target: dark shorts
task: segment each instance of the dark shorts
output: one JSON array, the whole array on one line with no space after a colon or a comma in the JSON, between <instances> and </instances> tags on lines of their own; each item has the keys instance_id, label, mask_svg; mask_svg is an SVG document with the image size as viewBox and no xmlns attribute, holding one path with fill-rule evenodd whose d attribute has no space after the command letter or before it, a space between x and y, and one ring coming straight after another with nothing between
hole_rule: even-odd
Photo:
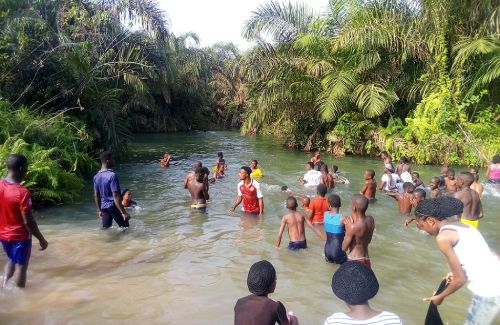
<instances>
[{"instance_id":1,"label":"dark shorts","mask_svg":"<svg viewBox=\"0 0 500 325\"><path fill-rule=\"evenodd\" d=\"M336 234L327 232L327 240L325 244L324 250L325 258L327 262L339 264L343 264L347 260L347 256L346 252L342 251L342 245L345 234L341 233Z\"/></svg>"},{"instance_id":2,"label":"dark shorts","mask_svg":"<svg viewBox=\"0 0 500 325\"><path fill-rule=\"evenodd\" d=\"M8 258L12 263L20 265L24 265L28 264L31 255L32 239L17 241L13 241L1 240L3 248Z\"/></svg>"},{"instance_id":3,"label":"dark shorts","mask_svg":"<svg viewBox=\"0 0 500 325\"><path fill-rule=\"evenodd\" d=\"M488 183L493 184L500 184L500 179L490 179L489 178Z\"/></svg>"},{"instance_id":4,"label":"dark shorts","mask_svg":"<svg viewBox=\"0 0 500 325\"><path fill-rule=\"evenodd\" d=\"M115 220L119 227L129 227L129 220L124 220L120 212L116 206L112 206L114 207L103 209L102 210L102 224L103 228L110 228L112 225L112 221Z\"/></svg>"},{"instance_id":5,"label":"dark shorts","mask_svg":"<svg viewBox=\"0 0 500 325\"><path fill-rule=\"evenodd\" d=\"M288 247L290 250L294 250L305 249L307 248L307 244L305 239L304 241L290 241Z\"/></svg>"}]
</instances>

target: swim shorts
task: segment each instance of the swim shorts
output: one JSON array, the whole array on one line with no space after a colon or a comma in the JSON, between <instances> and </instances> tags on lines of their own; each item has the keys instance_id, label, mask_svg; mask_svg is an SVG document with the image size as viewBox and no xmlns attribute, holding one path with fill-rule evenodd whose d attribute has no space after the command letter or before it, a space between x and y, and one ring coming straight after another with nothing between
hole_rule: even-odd
<instances>
[{"instance_id":1,"label":"swim shorts","mask_svg":"<svg viewBox=\"0 0 500 325\"><path fill-rule=\"evenodd\" d=\"M196 204L191 204L191 209L197 210L198 211L205 212L207 208L207 204L205 203L198 203Z\"/></svg>"},{"instance_id":2,"label":"swim shorts","mask_svg":"<svg viewBox=\"0 0 500 325\"><path fill-rule=\"evenodd\" d=\"M470 220L462 218L459 218L459 221L465 224L467 224L475 228L478 228L479 222L479 220Z\"/></svg>"},{"instance_id":3,"label":"swim shorts","mask_svg":"<svg viewBox=\"0 0 500 325\"><path fill-rule=\"evenodd\" d=\"M347 258L347 262L351 262L355 261L360 262L366 265L371 268L371 263L370 258L362 257L358 257L348 256Z\"/></svg>"},{"instance_id":4,"label":"swim shorts","mask_svg":"<svg viewBox=\"0 0 500 325\"><path fill-rule=\"evenodd\" d=\"M112 225L112 221L115 220L119 227L128 228L129 226L129 220L124 220L120 212L117 207L113 205L111 208L108 208L102 209L102 224L103 228L110 228Z\"/></svg>"},{"instance_id":5,"label":"swim shorts","mask_svg":"<svg viewBox=\"0 0 500 325\"><path fill-rule=\"evenodd\" d=\"M288 247L290 250L294 250L305 249L307 248L307 244L305 239L304 241L290 241Z\"/></svg>"},{"instance_id":6,"label":"swim shorts","mask_svg":"<svg viewBox=\"0 0 500 325\"><path fill-rule=\"evenodd\" d=\"M7 256L12 263L20 265L26 265L29 261L31 253L32 242L31 238L27 240L17 241L13 241L1 240L3 248Z\"/></svg>"}]
</instances>

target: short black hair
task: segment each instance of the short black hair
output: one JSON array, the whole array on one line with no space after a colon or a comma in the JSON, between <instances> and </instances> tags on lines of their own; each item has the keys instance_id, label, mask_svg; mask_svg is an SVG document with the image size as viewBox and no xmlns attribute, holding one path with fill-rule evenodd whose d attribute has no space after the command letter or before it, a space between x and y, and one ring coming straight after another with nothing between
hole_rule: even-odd
<instances>
[{"instance_id":1,"label":"short black hair","mask_svg":"<svg viewBox=\"0 0 500 325\"><path fill-rule=\"evenodd\" d=\"M286 186L282 186L281 189L281 191L287 191L288 190L288 186L284 185Z\"/></svg>"},{"instance_id":2,"label":"short black hair","mask_svg":"<svg viewBox=\"0 0 500 325\"><path fill-rule=\"evenodd\" d=\"M288 204L290 203L293 205L290 208L294 210L298 207L298 204L296 198L292 196L289 196L286 201L287 201L286 204L287 202L287 207L288 209Z\"/></svg>"},{"instance_id":3,"label":"short black hair","mask_svg":"<svg viewBox=\"0 0 500 325\"><path fill-rule=\"evenodd\" d=\"M201 161L197 161L193 164L193 168L195 169L199 167L203 167L202 163Z\"/></svg>"},{"instance_id":4,"label":"short black hair","mask_svg":"<svg viewBox=\"0 0 500 325\"><path fill-rule=\"evenodd\" d=\"M473 183L475 179L473 174L469 172L462 172L459 174L459 178L461 178L466 186L469 186Z\"/></svg>"},{"instance_id":5,"label":"short black hair","mask_svg":"<svg viewBox=\"0 0 500 325\"><path fill-rule=\"evenodd\" d=\"M330 206L336 208L340 208L341 206L341 199L338 195L334 194L330 194L328 198L328 202Z\"/></svg>"},{"instance_id":6,"label":"short black hair","mask_svg":"<svg viewBox=\"0 0 500 325\"><path fill-rule=\"evenodd\" d=\"M434 176L432 178L431 176L431 181L435 182L439 184L441 181L440 177Z\"/></svg>"},{"instance_id":7,"label":"short black hair","mask_svg":"<svg viewBox=\"0 0 500 325\"><path fill-rule=\"evenodd\" d=\"M494 164L496 164L500 163L500 155L498 154L494 156L492 160L493 165Z\"/></svg>"},{"instance_id":8,"label":"short black hair","mask_svg":"<svg viewBox=\"0 0 500 325\"><path fill-rule=\"evenodd\" d=\"M204 170L203 167L197 167L195 170L195 174L204 174Z\"/></svg>"},{"instance_id":9,"label":"short black hair","mask_svg":"<svg viewBox=\"0 0 500 325\"><path fill-rule=\"evenodd\" d=\"M403 183L403 190L407 191L405 190L410 187L411 187L415 188L414 184L410 182L407 182Z\"/></svg>"},{"instance_id":10,"label":"short black hair","mask_svg":"<svg viewBox=\"0 0 500 325\"><path fill-rule=\"evenodd\" d=\"M422 201L416 206L415 211L415 216L420 219L423 218L432 217L439 220L444 220L453 216L460 215L463 211L464 206L462 202L454 197L446 196L442 196L432 199L427 199Z\"/></svg>"},{"instance_id":11,"label":"short black hair","mask_svg":"<svg viewBox=\"0 0 500 325\"><path fill-rule=\"evenodd\" d=\"M412 172L411 174L417 177L418 178L420 178L420 176L418 172Z\"/></svg>"},{"instance_id":12,"label":"short black hair","mask_svg":"<svg viewBox=\"0 0 500 325\"><path fill-rule=\"evenodd\" d=\"M317 187L317 192L320 196L324 197L326 194L328 190L325 184L319 184Z\"/></svg>"},{"instance_id":13,"label":"short black hair","mask_svg":"<svg viewBox=\"0 0 500 325\"><path fill-rule=\"evenodd\" d=\"M251 161L251 162L255 162L256 165L258 165L258 161L254 159L252 160Z\"/></svg>"},{"instance_id":14,"label":"short black hair","mask_svg":"<svg viewBox=\"0 0 500 325\"><path fill-rule=\"evenodd\" d=\"M247 285L250 292L256 295L260 296L267 295L270 291L273 285L276 280L276 271L272 264L266 260L262 260L253 264L250 269L248 274L247 281Z\"/></svg>"},{"instance_id":15,"label":"short black hair","mask_svg":"<svg viewBox=\"0 0 500 325\"><path fill-rule=\"evenodd\" d=\"M418 193L420 195L425 199L426 197L426 192L425 190L421 188L417 188L416 190L415 188L414 195L416 195Z\"/></svg>"},{"instance_id":16,"label":"short black hair","mask_svg":"<svg viewBox=\"0 0 500 325\"><path fill-rule=\"evenodd\" d=\"M319 169L321 170L325 170L328 174L328 168L327 164L320 164Z\"/></svg>"},{"instance_id":17,"label":"short black hair","mask_svg":"<svg viewBox=\"0 0 500 325\"><path fill-rule=\"evenodd\" d=\"M206 167L201 167L203 170L204 174L209 175L210 175L210 172L208 168Z\"/></svg>"},{"instance_id":18,"label":"short black hair","mask_svg":"<svg viewBox=\"0 0 500 325\"><path fill-rule=\"evenodd\" d=\"M245 172L247 173L248 177L252 172L251 168L247 166L243 166L239 169L245 170Z\"/></svg>"},{"instance_id":19,"label":"short black hair","mask_svg":"<svg viewBox=\"0 0 500 325\"><path fill-rule=\"evenodd\" d=\"M28 164L27 158L23 155L21 154L12 154L8 156L6 166L7 164L7 169L11 171L18 171L22 168L27 168Z\"/></svg>"},{"instance_id":20,"label":"short black hair","mask_svg":"<svg viewBox=\"0 0 500 325\"><path fill-rule=\"evenodd\" d=\"M338 170L338 166L337 165L333 165L332 167L332 171L335 172Z\"/></svg>"},{"instance_id":21,"label":"short black hair","mask_svg":"<svg viewBox=\"0 0 500 325\"><path fill-rule=\"evenodd\" d=\"M367 169L366 171L373 179L375 176L375 171L372 169Z\"/></svg>"},{"instance_id":22,"label":"short black hair","mask_svg":"<svg viewBox=\"0 0 500 325\"><path fill-rule=\"evenodd\" d=\"M220 158L223 158L223 153L222 152L218 152L217 156Z\"/></svg>"},{"instance_id":23,"label":"short black hair","mask_svg":"<svg viewBox=\"0 0 500 325\"><path fill-rule=\"evenodd\" d=\"M127 188L123 190L121 194L122 196L122 197L128 192L129 192L131 191Z\"/></svg>"},{"instance_id":24,"label":"short black hair","mask_svg":"<svg viewBox=\"0 0 500 325\"><path fill-rule=\"evenodd\" d=\"M400 159L401 162L406 163L408 162L408 159L404 156L403 155Z\"/></svg>"},{"instance_id":25,"label":"short black hair","mask_svg":"<svg viewBox=\"0 0 500 325\"><path fill-rule=\"evenodd\" d=\"M104 151L100 154L99 158L102 164L106 163L108 161L113 159L113 153L110 151Z\"/></svg>"},{"instance_id":26,"label":"short black hair","mask_svg":"<svg viewBox=\"0 0 500 325\"><path fill-rule=\"evenodd\" d=\"M448 171L448 173L450 173L454 175L455 175L455 170L451 168L449 168Z\"/></svg>"},{"instance_id":27,"label":"short black hair","mask_svg":"<svg viewBox=\"0 0 500 325\"><path fill-rule=\"evenodd\" d=\"M314 163L312 162L307 162L307 163L313 170L314 166Z\"/></svg>"}]
</instances>

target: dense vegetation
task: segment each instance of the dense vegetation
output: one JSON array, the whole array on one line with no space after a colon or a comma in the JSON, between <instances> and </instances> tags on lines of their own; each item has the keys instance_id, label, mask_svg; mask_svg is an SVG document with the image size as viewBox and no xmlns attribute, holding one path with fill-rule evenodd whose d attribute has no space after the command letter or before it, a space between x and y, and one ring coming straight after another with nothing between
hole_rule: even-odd
<instances>
[{"instance_id":1,"label":"dense vegetation","mask_svg":"<svg viewBox=\"0 0 500 325\"><path fill-rule=\"evenodd\" d=\"M497 1L428 0L412 1L389 0L358 1L354 0L330 0L328 11L320 16L305 6L272 1L258 8L245 24L244 35L249 39L261 40L267 37L272 39L272 44L263 43L253 50L248 59L252 63L248 85L247 102L248 106L243 127L244 132L257 126L264 132L282 136L290 147L327 150L336 154L372 154L387 149L396 157L403 155L411 157L418 163L484 164L496 153L500 152L499 100L500 52L500 7Z\"/></svg>"},{"instance_id":2,"label":"dense vegetation","mask_svg":"<svg viewBox=\"0 0 500 325\"><path fill-rule=\"evenodd\" d=\"M290 148L327 150L337 155L353 154L372 155L387 148L394 156L407 155L422 163L485 164L493 154L500 152L499 100L500 52L500 7L496 1L422 0L413 1L383 0L330 0L328 10L321 14L315 13L304 4L271 1L255 10L245 23L243 35L258 44L245 54L229 43L200 49L196 34L175 35L170 32L167 17L154 0L2 0L0 4L0 153L1 165L10 152L24 152L30 160L30 173L27 181L37 200L59 202L76 199L83 185L82 177L96 166L94 160L100 150L109 149L123 152L134 132L158 132L237 127L246 132L254 128L281 138Z\"/></svg>"}]
</instances>

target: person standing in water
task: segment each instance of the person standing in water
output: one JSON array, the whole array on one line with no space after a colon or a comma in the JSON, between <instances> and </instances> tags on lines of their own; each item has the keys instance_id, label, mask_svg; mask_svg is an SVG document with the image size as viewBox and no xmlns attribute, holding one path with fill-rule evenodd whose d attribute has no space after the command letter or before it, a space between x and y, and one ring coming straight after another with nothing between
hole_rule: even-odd
<instances>
[{"instance_id":1,"label":"person standing in water","mask_svg":"<svg viewBox=\"0 0 500 325\"><path fill-rule=\"evenodd\" d=\"M249 175L253 178L258 178L263 176L263 172L262 172L261 168L258 167L258 161L254 159L255 160L251 160L250 168L252 169L252 173Z\"/></svg>"},{"instance_id":2,"label":"person standing in water","mask_svg":"<svg viewBox=\"0 0 500 325\"><path fill-rule=\"evenodd\" d=\"M377 186L376 182L374 179L375 175L375 171L371 169L367 169L365 172L364 176L365 182L360 192L360 193L368 199L370 203L374 203L376 199L375 198Z\"/></svg>"},{"instance_id":3,"label":"person standing in water","mask_svg":"<svg viewBox=\"0 0 500 325\"><path fill-rule=\"evenodd\" d=\"M371 263L368 251L368 246L372 239L375 227L375 223L372 216L367 216L366 212L369 202L367 198L359 194L357 194L352 196L352 212L350 218L345 222L346 234L342 246L342 250L348 253L348 261L359 261L371 267Z\"/></svg>"},{"instance_id":4,"label":"person standing in water","mask_svg":"<svg viewBox=\"0 0 500 325\"><path fill-rule=\"evenodd\" d=\"M110 151L104 151L100 156L101 168L95 176L93 180L94 186L94 197L98 215L102 222L103 228L111 228L113 219L121 228L129 228L129 215L123 206L120 188L118 178L112 169L115 163L113 155Z\"/></svg>"},{"instance_id":5,"label":"person standing in water","mask_svg":"<svg viewBox=\"0 0 500 325\"><path fill-rule=\"evenodd\" d=\"M32 214L32 200L30 190L20 184L26 176L28 169L28 163L25 156L19 154L9 155L7 162L8 175L4 179L0 180L0 241L7 256L7 261L4 270L3 286L5 287L9 279L13 277L17 287L24 288L26 284L28 265L31 253L32 243L31 235L38 239L41 250L45 250L49 244L41 233Z\"/></svg>"},{"instance_id":6,"label":"person standing in water","mask_svg":"<svg viewBox=\"0 0 500 325\"><path fill-rule=\"evenodd\" d=\"M324 217L324 227L326 234L326 241L324 249L325 258L329 263L343 264L347 259L347 254L341 249L345 234L345 225L344 227L345 220L340 213L341 199L337 194L333 194L328 197L329 211L325 212Z\"/></svg>"},{"instance_id":7,"label":"person standing in water","mask_svg":"<svg viewBox=\"0 0 500 325\"><path fill-rule=\"evenodd\" d=\"M322 164L324 165L321 165L319 170L321 174L320 179L320 183L326 185L328 192L328 193L332 192L335 187L335 184L333 176L330 173L329 175L328 167L326 164Z\"/></svg>"},{"instance_id":8,"label":"person standing in water","mask_svg":"<svg viewBox=\"0 0 500 325\"><path fill-rule=\"evenodd\" d=\"M246 166L241 166L239 174L240 181L238 185L238 195L236 200L233 205L229 210L230 213L235 212L234 211L239 204L243 202L243 211L249 213L255 213L262 214L264 210L264 205L263 196L260 185L257 181L251 179L250 175L252 171L250 167Z\"/></svg>"},{"instance_id":9,"label":"person standing in water","mask_svg":"<svg viewBox=\"0 0 500 325\"><path fill-rule=\"evenodd\" d=\"M424 200L418 204L415 212L417 227L436 237L437 246L445 256L451 271L446 276L448 283L447 288L439 294L424 298L425 301L431 301L436 305L440 305L446 297L457 291L468 281L469 287L473 294L472 301L469 307L465 325L485 325L492 324L500 309L500 282L498 278L500 271L500 260L490 249L484 238L478 230L471 226L457 221L452 218L463 213L463 203L457 199L446 195L435 199Z\"/></svg>"},{"instance_id":10,"label":"person standing in water","mask_svg":"<svg viewBox=\"0 0 500 325\"><path fill-rule=\"evenodd\" d=\"M471 185L471 189L475 190L479 195L481 199L484 190L484 187L479 180L479 171L477 167L475 166L471 166L469 170L469 171L474 177L474 181Z\"/></svg>"},{"instance_id":11,"label":"person standing in water","mask_svg":"<svg viewBox=\"0 0 500 325\"><path fill-rule=\"evenodd\" d=\"M190 193L191 197L191 208L196 210L205 211L207 206L205 202L209 199L209 195L206 187L204 183L205 173L202 167L198 167L195 171L195 177L188 182L187 187Z\"/></svg>"},{"instance_id":12,"label":"person standing in water","mask_svg":"<svg viewBox=\"0 0 500 325\"><path fill-rule=\"evenodd\" d=\"M464 223L468 224L476 228L478 227L479 221L483 216L483 210L481 200L478 193L470 188L470 187L474 180L474 176L468 172L463 172L458 175L457 181L457 185L460 190L454 194L454 197L460 200L463 204L464 208L459 220Z\"/></svg>"},{"instance_id":13,"label":"person standing in water","mask_svg":"<svg viewBox=\"0 0 500 325\"><path fill-rule=\"evenodd\" d=\"M498 184L500 184L500 155L498 154L493 157L492 162L488 167L486 173L486 177L489 183Z\"/></svg>"}]
</instances>

